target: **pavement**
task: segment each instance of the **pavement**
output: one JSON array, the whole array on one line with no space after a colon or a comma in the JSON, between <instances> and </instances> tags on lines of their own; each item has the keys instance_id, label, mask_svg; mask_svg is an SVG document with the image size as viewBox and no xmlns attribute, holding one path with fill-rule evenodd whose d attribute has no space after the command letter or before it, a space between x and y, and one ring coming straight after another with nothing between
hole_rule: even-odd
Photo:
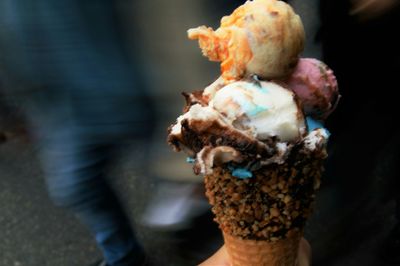
<instances>
[{"instance_id":1,"label":"pavement","mask_svg":"<svg viewBox=\"0 0 400 266\"><path fill-rule=\"evenodd\" d=\"M0 265L4 266L41 265L85 265L96 257L100 256L93 241L86 230L74 218L71 214L53 206L47 196L44 181L34 150L26 142L19 140L12 140L0 146L0 200L1 204L0 211Z\"/></svg>"}]
</instances>

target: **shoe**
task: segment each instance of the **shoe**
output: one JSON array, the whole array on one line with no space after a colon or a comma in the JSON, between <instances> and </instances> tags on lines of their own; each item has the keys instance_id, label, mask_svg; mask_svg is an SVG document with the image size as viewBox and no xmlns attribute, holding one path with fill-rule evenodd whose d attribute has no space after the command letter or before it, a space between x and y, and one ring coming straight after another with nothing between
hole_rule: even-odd
<instances>
[{"instance_id":1,"label":"shoe","mask_svg":"<svg viewBox=\"0 0 400 266\"><path fill-rule=\"evenodd\" d=\"M164 181L157 185L156 191L150 199L148 204L140 220L143 226L162 231L180 231L191 227L191 223L197 218L202 216L210 211L210 206L204 192L204 184L200 182L184 182Z\"/></svg>"},{"instance_id":2,"label":"shoe","mask_svg":"<svg viewBox=\"0 0 400 266\"><path fill-rule=\"evenodd\" d=\"M169 245L169 249L181 260L185 262L183 265L196 265L205 259L222 245L222 239L220 231L217 224L213 220L213 214L209 203L205 195L205 188L203 182L193 182L173 181L169 180L160 182L156 187L155 191L149 201L143 214L139 220L142 226L146 227L157 234ZM163 265L158 262L153 265Z\"/></svg>"}]
</instances>

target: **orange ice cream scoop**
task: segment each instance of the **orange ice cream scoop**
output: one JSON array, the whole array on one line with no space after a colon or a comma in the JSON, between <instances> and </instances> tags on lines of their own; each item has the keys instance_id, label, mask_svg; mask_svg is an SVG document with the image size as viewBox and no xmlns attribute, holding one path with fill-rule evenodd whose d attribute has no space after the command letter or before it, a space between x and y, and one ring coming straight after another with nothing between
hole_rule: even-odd
<instances>
[{"instance_id":1,"label":"orange ice cream scoop","mask_svg":"<svg viewBox=\"0 0 400 266\"><path fill-rule=\"evenodd\" d=\"M211 28L204 26L188 30L188 37L191 39L197 39L204 55L208 57L211 61L217 61L221 62L221 68L222 76L227 82L237 80L245 76L254 74L263 79L275 79L282 78L290 74L296 65L299 55L302 51L304 46L304 29L300 18L289 5L284 2L275 0L252 0L238 7L231 15L222 18L220 27L215 31Z\"/></svg>"}]
</instances>

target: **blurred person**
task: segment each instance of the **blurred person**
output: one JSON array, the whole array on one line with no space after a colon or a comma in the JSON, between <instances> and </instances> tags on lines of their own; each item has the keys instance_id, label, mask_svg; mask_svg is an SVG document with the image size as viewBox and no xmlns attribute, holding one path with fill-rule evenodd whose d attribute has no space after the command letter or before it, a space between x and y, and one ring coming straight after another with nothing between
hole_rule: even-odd
<instances>
[{"instance_id":1,"label":"blurred person","mask_svg":"<svg viewBox=\"0 0 400 266\"><path fill-rule=\"evenodd\" d=\"M160 14L152 12L148 15L157 15L157 20L150 20L157 25L149 24L155 30L149 31L144 29L144 39L151 40L150 46L157 46L158 50L153 52L157 57L149 60L157 61L157 65L151 70L157 75L161 75L167 72L167 78L151 80L155 83L152 87L165 87L169 90L156 91L157 97L167 97L157 107L161 109L158 116L161 121L160 126L160 133L155 141L160 142L151 153L155 166L151 171L158 181L158 185L151 198L142 219L143 224L153 228L165 231L180 231L193 227L193 221L209 213L210 207L204 194L204 186L202 177L194 175L190 165L181 154L172 153L166 142L166 129L176 118L176 113L180 112L184 97L177 98L175 94L169 92L173 90L179 92L190 90L187 86L193 86L197 83L205 87L216 79L215 74L218 70L218 66L207 61L199 52L197 43L188 41L186 30L194 25L210 22L217 27L222 16L230 14L236 7L243 3L243 0L228 0L189 2L182 0L175 0L173 5L160 0L151 2L150 6L155 5L160 6L165 11ZM174 60L174 68L167 64L163 66L159 61L159 57L167 57L167 62ZM178 20L169 20L172 13L176 15L186 14ZM153 42L154 35L159 36L160 42ZM211 17L202 17L203 13L212 14ZM164 32L177 32L175 36ZM166 91L169 95L161 95Z\"/></svg>"},{"instance_id":2,"label":"blurred person","mask_svg":"<svg viewBox=\"0 0 400 266\"><path fill-rule=\"evenodd\" d=\"M31 126L31 131L39 148L39 154L45 172L48 192L55 204L70 210L90 229L105 259L92 265L125 266L145 265L145 254L116 195L105 179L105 170L114 156L113 152L127 139L146 142L152 134L152 106L146 94L146 86L141 69L140 58L131 56L130 50L137 52L138 47L134 47L127 40L127 28L134 25L125 25L119 8L122 1L102 0L41 0L37 1L23 0L2 0L0 4L0 78L3 82L7 95L19 101Z\"/></svg>"},{"instance_id":3,"label":"blurred person","mask_svg":"<svg viewBox=\"0 0 400 266\"><path fill-rule=\"evenodd\" d=\"M152 161L154 166L150 170L156 181L156 186L150 197L141 219L141 225L169 236L171 243L176 243L176 249L180 256L196 262L203 259L221 243L221 237L216 223L214 223L211 208L205 196L203 177L193 175L192 164L186 162L186 158L182 154L172 153L166 142L166 129L176 118L176 114L180 112L184 98L175 96L180 92L207 86L217 78L218 66L203 58L199 52L197 43L188 41L186 30L196 25L210 23L217 27L222 16L227 15L244 2L236 0L203 1L191 2L180 0L173 1L173 5L169 2L158 0L150 2L144 2L145 10L155 4L164 11L159 13L150 8L149 15L158 17L150 20L151 31L144 29L144 39L149 41L150 49L154 49L150 56L152 61L157 62L152 70L157 75L167 75L160 79L153 79L151 87L156 88L161 86L165 89L154 93L163 100L158 106L159 110L159 132L154 141L158 143L151 152ZM210 246L204 246L202 242L210 242L214 243ZM154 35L158 36L159 42L153 42ZM159 58L166 58L164 65ZM180 19L171 20L174 15ZM177 34L165 34L172 31ZM173 61L173 67L168 63ZM178 93L170 93L174 90Z\"/></svg>"}]
</instances>

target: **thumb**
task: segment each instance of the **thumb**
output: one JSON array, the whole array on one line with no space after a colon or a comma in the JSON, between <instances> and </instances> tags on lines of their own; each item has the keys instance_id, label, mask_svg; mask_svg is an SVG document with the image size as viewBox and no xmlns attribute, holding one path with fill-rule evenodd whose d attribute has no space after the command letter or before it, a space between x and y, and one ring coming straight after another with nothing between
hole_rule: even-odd
<instances>
[{"instance_id":1,"label":"thumb","mask_svg":"<svg viewBox=\"0 0 400 266\"><path fill-rule=\"evenodd\" d=\"M311 264L312 252L311 247L307 240L304 238L302 238L300 242L298 253L298 255L297 266L310 266Z\"/></svg>"},{"instance_id":2,"label":"thumb","mask_svg":"<svg viewBox=\"0 0 400 266\"><path fill-rule=\"evenodd\" d=\"M215 254L205 261L199 265L197 266L231 266L230 259L229 261L229 256L225 247L225 245L223 245Z\"/></svg>"}]
</instances>

